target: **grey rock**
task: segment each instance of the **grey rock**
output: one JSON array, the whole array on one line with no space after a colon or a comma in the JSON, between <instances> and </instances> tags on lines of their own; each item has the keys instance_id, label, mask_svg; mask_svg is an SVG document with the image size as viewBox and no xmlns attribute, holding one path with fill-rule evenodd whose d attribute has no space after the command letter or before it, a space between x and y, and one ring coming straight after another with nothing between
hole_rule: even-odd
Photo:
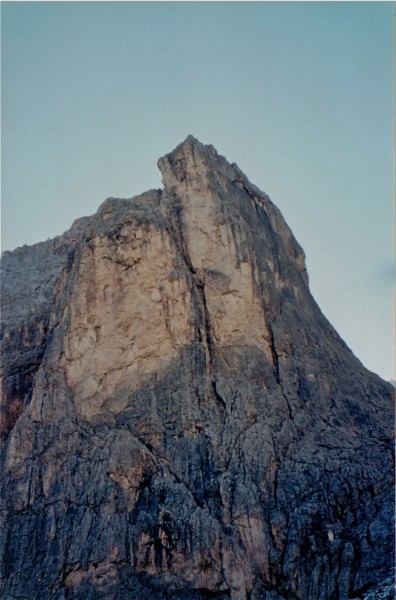
<instances>
[{"instance_id":1,"label":"grey rock","mask_svg":"<svg viewBox=\"0 0 396 600\"><path fill-rule=\"evenodd\" d=\"M108 199L93 217L79 220L69 232L53 240L3 256L3 421L1 539L2 599L51 600L123 599L346 600L369 592L393 575L393 388L362 366L328 322L310 294L303 251L270 198L251 184L240 169L191 137L159 161L165 187L128 200Z\"/></svg>"}]
</instances>

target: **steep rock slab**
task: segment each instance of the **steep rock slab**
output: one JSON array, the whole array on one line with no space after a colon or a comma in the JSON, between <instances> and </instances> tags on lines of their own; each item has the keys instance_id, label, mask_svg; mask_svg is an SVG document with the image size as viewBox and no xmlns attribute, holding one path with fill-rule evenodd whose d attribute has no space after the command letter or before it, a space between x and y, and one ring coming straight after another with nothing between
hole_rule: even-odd
<instances>
[{"instance_id":1,"label":"steep rock slab","mask_svg":"<svg viewBox=\"0 0 396 600\"><path fill-rule=\"evenodd\" d=\"M390 574L393 563L392 388L362 366L323 316L309 292L304 255L277 208L236 167L191 137L159 162L165 188L128 200L107 199L95 216L80 223L73 243L73 260L55 262L36 290L48 290L42 310L48 330L47 342L25 398L20 390L21 411L3 449L2 595L6 598L68 599L215 598L282 600L338 600L361 596ZM19 336L12 358L17 365L25 339ZM11 274L19 260L18 252L8 255ZM18 307L13 325L15 331L25 321ZM28 262L36 263L34 247L25 249ZM20 292L14 298L15 307L28 305Z\"/></svg>"}]
</instances>

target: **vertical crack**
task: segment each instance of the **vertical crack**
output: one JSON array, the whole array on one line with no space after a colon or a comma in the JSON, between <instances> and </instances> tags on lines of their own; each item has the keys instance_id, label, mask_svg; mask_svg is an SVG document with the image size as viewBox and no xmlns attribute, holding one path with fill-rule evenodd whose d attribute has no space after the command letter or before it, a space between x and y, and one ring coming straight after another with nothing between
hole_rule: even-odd
<instances>
[{"instance_id":1,"label":"vertical crack","mask_svg":"<svg viewBox=\"0 0 396 600\"><path fill-rule=\"evenodd\" d=\"M273 330L269 323L268 327L270 335L270 346L271 352L274 368L274 372L276 379L276 381L281 390L284 399L286 403L288 415L289 419L293 420L292 410L288 398L284 392L280 375L280 365L279 356L276 349L275 340Z\"/></svg>"},{"instance_id":2,"label":"vertical crack","mask_svg":"<svg viewBox=\"0 0 396 600\"><path fill-rule=\"evenodd\" d=\"M270 345L272 358L274 367L274 371L276 378L277 384L281 387L280 376L279 361L279 357L276 350L273 330L270 324L269 326L270 340Z\"/></svg>"},{"instance_id":3,"label":"vertical crack","mask_svg":"<svg viewBox=\"0 0 396 600\"><path fill-rule=\"evenodd\" d=\"M217 390L217 385L214 377L213 360L213 347L212 330L205 292L205 284L199 276L191 260L184 235L183 228L183 224L181 216L182 208L179 198L176 196L169 198L169 217L170 225L169 229L173 234L174 239L181 255L189 271L199 298L199 302L202 312L202 323L198 323L197 327L198 339L202 344L204 349L206 360L206 375L210 379L214 397L219 403L223 409L226 408L226 403Z\"/></svg>"},{"instance_id":4,"label":"vertical crack","mask_svg":"<svg viewBox=\"0 0 396 600\"><path fill-rule=\"evenodd\" d=\"M220 394L218 393L217 388L216 382L214 379L212 382L212 386L216 400L222 405L225 410L226 408L226 404L224 400Z\"/></svg>"}]
</instances>

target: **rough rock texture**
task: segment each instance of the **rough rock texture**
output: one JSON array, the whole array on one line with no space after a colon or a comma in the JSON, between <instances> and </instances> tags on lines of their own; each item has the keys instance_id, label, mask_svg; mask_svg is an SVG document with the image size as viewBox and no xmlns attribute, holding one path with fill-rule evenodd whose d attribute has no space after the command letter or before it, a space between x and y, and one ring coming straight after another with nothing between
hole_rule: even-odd
<instances>
[{"instance_id":1,"label":"rough rock texture","mask_svg":"<svg viewBox=\"0 0 396 600\"><path fill-rule=\"evenodd\" d=\"M389 590L393 561L393 388L363 367L324 317L309 292L303 252L274 204L234 165L191 137L159 162L165 187L128 200L108 199L93 217L79 220L70 231L57 239L3 255L3 312L3 475L1 523L2 598L38 600L133 600L169 598L191 600L342 600L367 597L375 588Z\"/></svg>"},{"instance_id":2,"label":"rough rock texture","mask_svg":"<svg viewBox=\"0 0 396 600\"><path fill-rule=\"evenodd\" d=\"M395 585L391 578L390 578L374 588L375 589L371 588L371 591L367 592L363 597L364 600L394 600L395 596Z\"/></svg>"}]
</instances>

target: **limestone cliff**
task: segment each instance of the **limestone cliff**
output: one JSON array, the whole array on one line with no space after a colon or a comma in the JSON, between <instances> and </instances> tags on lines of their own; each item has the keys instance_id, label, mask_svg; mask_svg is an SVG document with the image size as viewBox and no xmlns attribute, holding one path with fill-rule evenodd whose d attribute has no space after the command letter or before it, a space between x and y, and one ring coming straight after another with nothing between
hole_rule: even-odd
<instances>
[{"instance_id":1,"label":"limestone cliff","mask_svg":"<svg viewBox=\"0 0 396 600\"><path fill-rule=\"evenodd\" d=\"M304 254L278 209L238 168L190 136L159 163L165 187L128 200L108 199L93 217L78 220L68 233L47 242L3 255L3 347L2 460L3 476L1 523L2 598L38 600L230 599L235 600L342 600L361 597L390 576L393 563L393 388L362 367L321 313L309 291Z\"/></svg>"}]
</instances>

